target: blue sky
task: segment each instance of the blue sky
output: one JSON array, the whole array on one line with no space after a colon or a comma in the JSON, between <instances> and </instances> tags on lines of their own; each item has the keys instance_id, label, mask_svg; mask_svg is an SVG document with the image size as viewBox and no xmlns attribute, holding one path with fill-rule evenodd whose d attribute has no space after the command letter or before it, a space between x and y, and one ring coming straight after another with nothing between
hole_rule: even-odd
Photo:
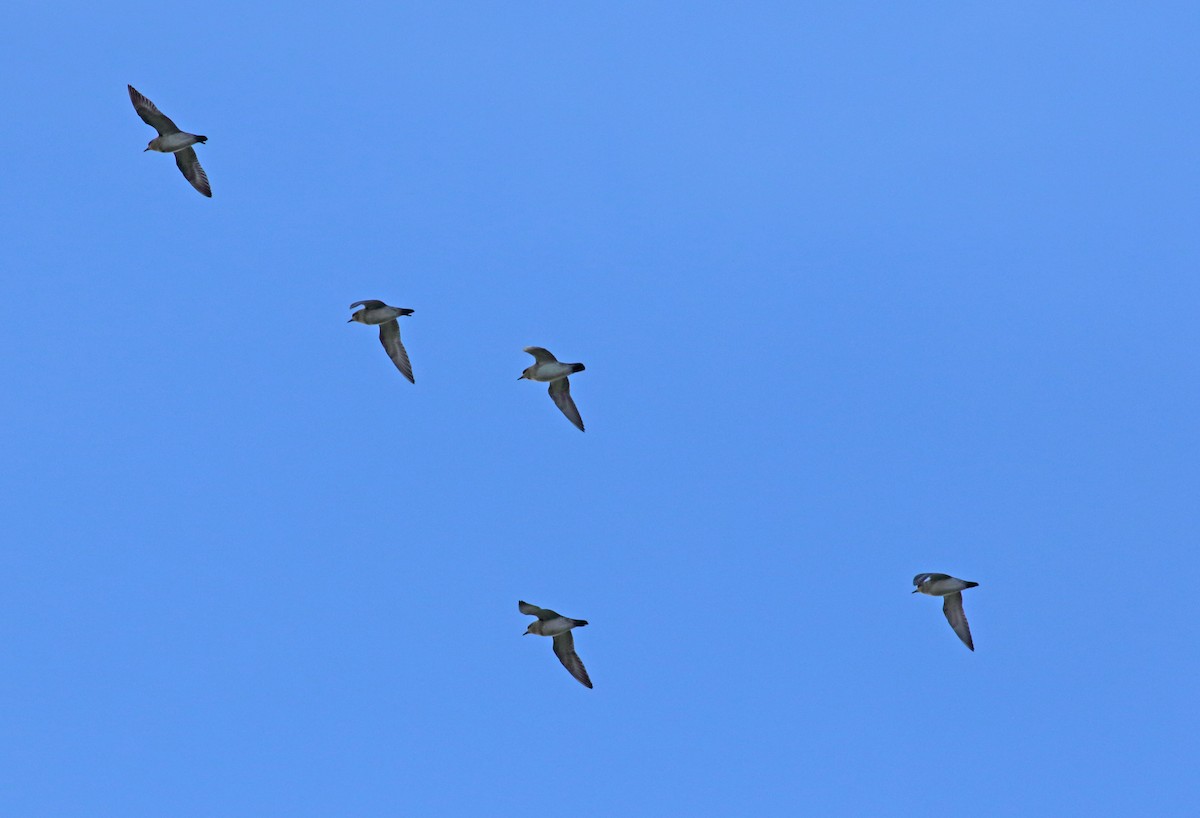
<instances>
[{"instance_id":1,"label":"blue sky","mask_svg":"<svg viewBox=\"0 0 1200 818\"><path fill-rule=\"evenodd\" d=\"M15 1L4 12L0 305L3 549L0 553L0 813L13 816L920 815L949 807L979 815L1183 813L1195 806L1197 509L1198 326L1197 6L1187 3L698 3L58 4ZM131 108L127 82L208 143L197 148L215 197L193 192ZM573 682L515 607L519 598L591 621L575 640L596 689ZM534 343L587 366L571 386L589 431L581 435L553 408L542 385L516 382ZM401 325L418 383L406 383L345 305L370 297L416 310ZM940 570L981 583L965 597L977 651L959 645L934 599L910 595L913 574Z\"/></svg>"}]
</instances>

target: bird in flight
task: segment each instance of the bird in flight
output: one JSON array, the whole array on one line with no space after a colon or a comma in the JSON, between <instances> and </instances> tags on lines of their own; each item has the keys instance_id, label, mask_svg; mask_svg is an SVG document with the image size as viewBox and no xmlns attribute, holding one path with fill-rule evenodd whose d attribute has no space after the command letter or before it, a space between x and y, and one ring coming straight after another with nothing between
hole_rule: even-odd
<instances>
[{"instance_id":1,"label":"bird in flight","mask_svg":"<svg viewBox=\"0 0 1200 818\"><path fill-rule=\"evenodd\" d=\"M212 197L211 188L206 174L199 162L192 145L199 143L206 143L208 137L181 131L170 118L160 112L154 104L129 84L128 87L129 96L136 111L142 120L157 130L158 136L150 141L144 151L154 151L166 153L174 153L177 166L194 188L206 197Z\"/></svg>"},{"instance_id":2,"label":"bird in flight","mask_svg":"<svg viewBox=\"0 0 1200 818\"><path fill-rule=\"evenodd\" d=\"M548 392L554 402L562 412L580 431L584 431L584 425L580 414L571 396L568 375L583 371L586 367L581 363L561 363L545 348L530 346L523 350L534 357L535 363L524 370L518 380L525 379L550 383Z\"/></svg>"},{"instance_id":3,"label":"bird in flight","mask_svg":"<svg viewBox=\"0 0 1200 818\"><path fill-rule=\"evenodd\" d=\"M349 308L363 307L352 314L348 322L356 322L369 325L378 325L380 341L395 366L410 382L415 383L411 365L406 351L401 341L397 317L414 314L412 309L392 307L379 300L366 300L353 303Z\"/></svg>"},{"instance_id":4,"label":"bird in flight","mask_svg":"<svg viewBox=\"0 0 1200 818\"><path fill-rule=\"evenodd\" d=\"M973 641L963 607L961 590L977 587L978 583L958 579L946 574L936 573L923 573L915 576L913 582L917 588L912 592L944 597L943 611L951 627L968 648L974 652Z\"/></svg>"},{"instance_id":5,"label":"bird in flight","mask_svg":"<svg viewBox=\"0 0 1200 818\"><path fill-rule=\"evenodd\" d=\"M536 616L537 620L529 625L524 635L532 634L553 637L553 652L572 676L589 689L593 687L585 667L575 651L571 629L588 625L587 620L577 620L564 617L554 611L537 607L520 600L518 606L521 613Z\"/></svg>"}]
</instances>

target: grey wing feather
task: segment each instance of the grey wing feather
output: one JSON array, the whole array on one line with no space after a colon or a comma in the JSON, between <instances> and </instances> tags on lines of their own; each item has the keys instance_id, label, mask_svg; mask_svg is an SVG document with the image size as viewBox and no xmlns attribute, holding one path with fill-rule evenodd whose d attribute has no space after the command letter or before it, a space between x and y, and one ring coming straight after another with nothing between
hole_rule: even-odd
<instances>
[{"instance_id":1,"label":"grey wing feather","mask_svg":"<svg viewBox=\"0 0 1200 818\"><path fill-rule=\"evenodd\" d=\"M386 307L385 302L377 300L365 300L356 302L350 305L350 309L354 309L355 307L362 306L368 309L376 309Z\"/></svg>"},{"instance_id":2,"label":"grey wing feather","mask_svg":"<svg viewBox=\"0 0 1200 818\"><path fill-rule=\"evenodd\" d=\"M524 348L525 352L532 355L537 363L554 362L558 362L554 355L544 348L531 346Z\"/></svg>"},{"instance_id":3,"label":"grey wing feather","mask_svg":"<svg viewBox=\"0 0 1200 818\"><path fill-rule=\"evenodd\" d=\"M188 147L174 153L177 165L183 174L195 189L207 197L212 197L211 188L206 173L200 164L193 148Z\"/></svg>"},{"instance_id":4,"label":"grey wing feather","mask_svg":"<svg viewBox=\"0 0 1200 818\"><path fill-rule=\"evenodd\" d=\"M521 613L535 616L540 620L547 620L560 618L559 614L551 610L541 608L523 601L519 601L519 609Z\"/></svg>"},{"instance_id":5,"label":"grey wing feather","mask_svg":"<svg viewBox=\"0 0 1200 818\"><path fill-rule=\"evenodd\" d=\"M974 650L973 642L967 619L964 612L961 592L955 592L944 597L943 611L953 630L970 650Z\"/></svg>"},{"instance_id":6,"label":"grey wing feather","mask_svg":"<svg viewBox=\"0 0 1200 818\"><path fill-rule=\"evenodd\" d=\"M550 397L567 418L581 431L585 430L581 416L569 392L569 380L566 376L550 383L548 390Z\"/></svg>"},{"instance_id":7,"label":"grey wing feather","mask_svg":"<svg viewBox=\"0 0 1200 818\"><path fill-rule=\"evenodd\" d=\"M129 95L137 113L144 122L154 128L161 135L179 132L179 129L171 119L165 115L148 99L130 85L128 87Z\"/></svg>"},{"instance_id":8,"label":"grey wing feather","mask_svg":"<svg viewBox=\"0 0 1200 818\"><path fill-rule=\"evenodd\" d=\"M411 365L406 350L401 342L398 322L394 319L380 325L380 340L387 353L397 368L410 382L415 383Z\"/></svg>"},{"instance_id":9,"label":"grey wing feather","mask_svg":"<svg viewBox=\"0 0 1200 818\"><path fill-rule=\"evenodd\" d=\"M569 630L553 638L553 651L570 674L589 689L593 687L585 667L574 649L573 636Z\"/></svg>"}]
</instances>

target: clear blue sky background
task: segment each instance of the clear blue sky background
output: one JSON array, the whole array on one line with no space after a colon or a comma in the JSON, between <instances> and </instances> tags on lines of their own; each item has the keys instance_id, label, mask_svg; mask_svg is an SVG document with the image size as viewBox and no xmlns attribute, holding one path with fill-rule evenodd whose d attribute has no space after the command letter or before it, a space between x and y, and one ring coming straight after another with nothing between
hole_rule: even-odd
<instances>
[{"instance_id":1,"label":"clear blue sky background","mask_svg":"<svg viewBox=\"0 0 1200 818\"><path fill-rule=\"evenodd\" d=\"M3 546L0 564L0 813L7 816L880 815L1184 814L1197 803L1198 365L1200 11L1194 3L337 3L15 3L1 14L0 308ZM134 115L126 82L209 143L198 150L215 198L192 191L168 157L141 151L154 133ZM592 622L576 639L596 689L573 682L542 639L523 639L519 597ZM532 343L588 365L572 389L589 430L581 435L554 409L542 386L517 381ZM394 371L371 328L346 323L348 303L369 297L416 309L401 325L418 383ZM980 582L965 598L978 652L959 644L933 598L910 595L912 575L939 570Z\"/></svg>"}]
</instances>

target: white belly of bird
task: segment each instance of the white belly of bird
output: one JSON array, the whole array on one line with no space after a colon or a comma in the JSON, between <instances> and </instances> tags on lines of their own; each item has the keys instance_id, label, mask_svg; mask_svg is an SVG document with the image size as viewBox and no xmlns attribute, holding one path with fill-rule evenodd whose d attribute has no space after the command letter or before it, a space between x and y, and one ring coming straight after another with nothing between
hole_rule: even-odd
<instances>
[{"instance_id":1,"label":"white belly of bird","mask_svg":"<svg viewBox=\"0 0 1200 818\"><path fill-rule=\"evenodd\" d=\"M553 381L572 374L571 367L567 365L557 362L550 363L548 362L538 366L533 375L534 380L545 382Z\"/></svg>"},{"instance_id":2,"label":"white belly of bird","mask_svg":"<svg viewBox=\"0 0 1200 818\"><path fill-rule=\"evenodd\" d=\"M399 311L395 308L386 308L366 310L362 314L363 323L374 325L383 324L397 317Z\"/></svg>"},{"instance_id":3,"label":"white belly of bird","mask_svg":"<svg viewBox=\"0 0 1200 818\"><path fill-rule=\"evenodd\" d=\"M195 135L179 132L158 137L155 141L156 145L156 149L162 152L176 152L196 143Z\"/></svg>"},{"instance_id":4,"label":"white belly of bird","mask_svg":"<svg viewBox=\"0 0 1200 818\"><path fill-rule=\"evenodd\" d=\"M556 636L569 630L573 627L573 623L567 619L562 617L552 620L548 620L543 623L543 634L549 636Z\"/></svg>"}]
</instances>

